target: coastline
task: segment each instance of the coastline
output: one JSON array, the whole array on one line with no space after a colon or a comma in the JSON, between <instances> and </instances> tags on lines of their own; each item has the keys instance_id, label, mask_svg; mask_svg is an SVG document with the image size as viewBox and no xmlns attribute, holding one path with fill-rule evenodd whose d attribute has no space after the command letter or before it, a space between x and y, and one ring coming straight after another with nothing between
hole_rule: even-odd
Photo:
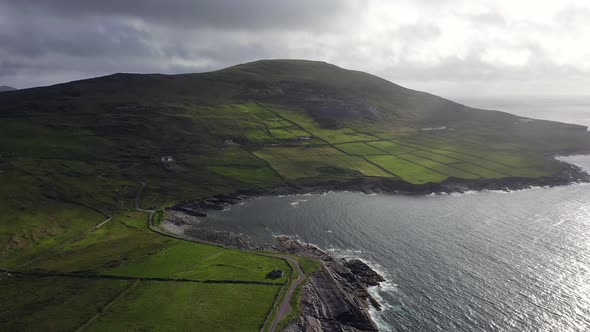
<instances>
[{"instance_id":1,"label":"coastline","mask_svg":"<svg viewBox=\"0 0 590 332\"><path fill-rule=\"evenodd\" d=\"M345 180L337 180L317 181L305 180L294 182L288 182L283 185L275 187L237 190L231 193L214 195L214 196L182 202L167 210L178 210L197 217L206 217L206 210L222 210L252 198L263 196L273 196L307 194L319 194L331 191L344 191L361 192L367 194L388 194L421 195L462 193L487 190L494 191L508 191L528 189L534 187L547 187L562 186L577 183L590 183L590 175L580 167L564 161L559 160L563 167L554 175L534 178L518 177L509 177L493 179L462 179L450 177L439 183L414 184L397 179L362 177Z\"/></svg>"},{"instance_id":2,"label":"coastline","mask_svg":"<svg viewBox=\"0 0 590 332\"><path fill-rule=\"evenodd\" d=\"M423 195L446 193L465 193L484 190L503 191L521 190L536 187L551 187L586 182L590 182L590 176L578 166L562 161L564 167L555 176L536 178L508 178L489 180L475 180L449 179L439 184L414 185L399 180L362 178L341 182L336 181L297 183L291 183L281 187L237 191L231 194L218 195L203 199L184 202L167 210L170 217L162 225L167 231L178 232L200 241L217 243L224 246L250 250L269 250L313 258L322 262L322 269L308 280L303 287L301 314L296 322L291 324L285 331L334 331L338 330L355 331L377 331L378 326L373 316L380 308L380 304L368 290L376 285L359 283L358 277L341 261L314 246L306 245L285 237L278 237L278 244L258 243L247 236L208 226L194 227L200 223L199 218L206 217L209 210L222 210L241 203L245 200L261 196L275 196L301 194L316 194L332 191L354 191L369 194L383 193L388 194ZM174 218L178 226L174 231L168 227L170 223L175 223ZM375 271L363 262L364 266L377 275ZM329 294L338 294L335 298ZM190 233L183 233L188 228Z\"/></svg>"},{"instance_id":3,"label":"coastline","mask_svg":"<svg viewBox=\"0 0 590 332\"><path fill-rule=\"evenodd\" d=\"M370 287L379 287L381 283L386 282L384 278L366 263L356 258L342 258L338 259L329 253L309 244L305 244L285 236L276 236L274 243L257 243L246 236L228 231L209 228L194 228L200 222L196 216L192 216L180 211L173 211L161 226L165 231L200 242L245 250L260 250L280 254L289 254L316 260L320 263L320 268L309 275L302 285L302 294L300 300L300 315L286 327L284 331L294 332L305 331L348 331L352 332L373 331L378 331L379 327L371 312L381 311L381 304L370 292Z\"/></svg>"}]
</instances>

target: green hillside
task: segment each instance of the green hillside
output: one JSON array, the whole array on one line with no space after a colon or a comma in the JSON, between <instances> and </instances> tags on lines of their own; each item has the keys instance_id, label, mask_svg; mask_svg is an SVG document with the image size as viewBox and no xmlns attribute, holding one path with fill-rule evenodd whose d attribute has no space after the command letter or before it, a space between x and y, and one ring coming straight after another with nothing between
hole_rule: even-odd
<instances>
[{"instance_id":1,"label":"green hillside","mask_svg":"<svg viewBox=\"0 0 590 332\"><path fill-rule=\"evenodd\" d=\"M203 74L166 75L120 74L45 87L0 93L0 267L11 270L78 273L168 278L189 276L196 279L263 281L266 271L278 266L290 270L283 260L179 241L149 231L145 214L134 211L134 200L141 181L147 184L141 200L142 207L161 209L181 201L244 189L265 188L300 182L347 181L358 178L393 179L412 184L438 183L452 179L472 180L549 177L564 167L550 156L589 151L590 135L582 126L527 119L501 112L473 109L426 93L410 90L366 73L346 70L323 62L292 60L263 60ZM4 276L0 278L0 292L7 295L0 300L0 325L12 330L74 330L83 326L89 330L170 330L170 321L182 316L182 329L234 330L241 321L245 330L259 330L279 291L278 285L172 284L141 280L80 279L54 276L45 278ZM203 305L199 317L187 314L196 301ZM153 306L153 298L166 304L162 311ZM112 215L112 219L99 228L94 228ZM126 326L117 326L114 322L126 320ZM241 294L243 301L229 301ZM149 320L144 313L154 313Z\"/></svg>"}]
</instances>

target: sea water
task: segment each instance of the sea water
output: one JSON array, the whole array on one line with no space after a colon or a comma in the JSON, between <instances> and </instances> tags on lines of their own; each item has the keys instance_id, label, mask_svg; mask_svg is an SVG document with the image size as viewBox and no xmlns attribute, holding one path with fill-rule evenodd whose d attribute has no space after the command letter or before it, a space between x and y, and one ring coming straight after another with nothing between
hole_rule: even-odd
<instances>
[{"instance_id":1,"label":"sea water","mask_svg":"<svg viewBox=\"0 0 590 332\"><path fill-rule=\"evenodd\" d=\"M369 195L353 192L331 192L323 194L254 198L227 210L212 212L205 221L267 240L278 234L291 235L306 243L311 243L338 256L362 258L383 274L387 282L371 290L383 305L383 310L374 314L382 330L401 331L590 331L590 184L573 184L568 186L529 189L509 192L489 191L421 196L387 195ZM590 171L590 155L564 158ZM587 119L588 111L578 113L583 119Z\"/></svg>"}]
</instances>

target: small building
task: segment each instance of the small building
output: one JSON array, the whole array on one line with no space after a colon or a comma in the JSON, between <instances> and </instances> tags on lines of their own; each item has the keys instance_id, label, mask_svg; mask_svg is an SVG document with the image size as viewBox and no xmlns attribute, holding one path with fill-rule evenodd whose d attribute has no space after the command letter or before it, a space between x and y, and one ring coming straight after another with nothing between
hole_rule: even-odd
<instances>
[{"instance_id":1,"label":"small building","mask_svg":"<svg viewBox=\"0 0 590 332\"><path fill-rule=\"evenodd\" d=\"M284 275L284 271L275 268L274 270L268 273L266 277L271 279L275 279L282 278Z\"/></svg>"},{"instance_id":2,"label":"small building","mask_svg":"<svg viewBox=\"0 0 590 332\"><path fill-rule=\"evenodd\" d=\"M172 156L168 155L169 156L163 156L161 157L161 161L164 163L174 162L174 158Z\"/></svg>"},{"instance_id":3,"label":"small building","mask_svg":"<svg viewBox=\"0 0 590 332\"><path fill-rule=\"evenodd\" d=\"M297 139L300 140L308 140L311 138L308 136L298 136Z\"/></svg>"}]
</instances>

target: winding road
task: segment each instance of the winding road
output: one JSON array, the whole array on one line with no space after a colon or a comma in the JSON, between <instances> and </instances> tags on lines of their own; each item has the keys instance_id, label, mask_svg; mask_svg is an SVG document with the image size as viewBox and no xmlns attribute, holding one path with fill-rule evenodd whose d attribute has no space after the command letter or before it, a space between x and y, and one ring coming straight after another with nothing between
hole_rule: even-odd
<instances>
[{"instance_id":1,"label":"winding road","mask_svg":"<svg viewBox=\"0 0 590 332\"><path fill-rule=\"evenodd\" d=\"M268 329L269 332L274 332L279 322L286 318L292 309L290 303L292 297L297 287L304 281L305 277L304 272L299 263L295 258L288 256L277 255L267 254L263 254L266 256L284 259L292 263L292 266L296 267L298 271L298 275L296 279L292 281L290 286L285 295L282 302L281 302L278 310ZM264 332L264 327L260 330Z\"/></svg>"},{"instance_id":2,"label":"winding road","mask_svg":"<svg viewBox=\"0 0 590 332\"><path fill-rule=\"evenodd\" d=\"M282 259L288 262L291 266L295 268L293 272L297 271L297 277L292 281L293 276L290 276L289 288L287 290L282 300L278 305L279 307L274 317L270 323L266 322L260 331L265 331L265 327L270 324L267 331L271 332L275 332L279 322L286 318L292 309L290 303L293 295L298 286L305 280L305 275L303 270L297 259L293 257L285 255L264 253L260 252L254 252L253 254L275 258ZM135 210L149 214L148 221L148 226L150 230L160 234L178 239L198 243L209 244L210 246L211 243L200 241L187 237L180 236L163 230L159 227L153 224L153 217L156 211L143 209L141 207L141 196L146 185L146 182L138 182L141 186L137 190L135 198ZM271 312L272 313L277 304L276 303Z\"/></svg>"}]
</instances>

